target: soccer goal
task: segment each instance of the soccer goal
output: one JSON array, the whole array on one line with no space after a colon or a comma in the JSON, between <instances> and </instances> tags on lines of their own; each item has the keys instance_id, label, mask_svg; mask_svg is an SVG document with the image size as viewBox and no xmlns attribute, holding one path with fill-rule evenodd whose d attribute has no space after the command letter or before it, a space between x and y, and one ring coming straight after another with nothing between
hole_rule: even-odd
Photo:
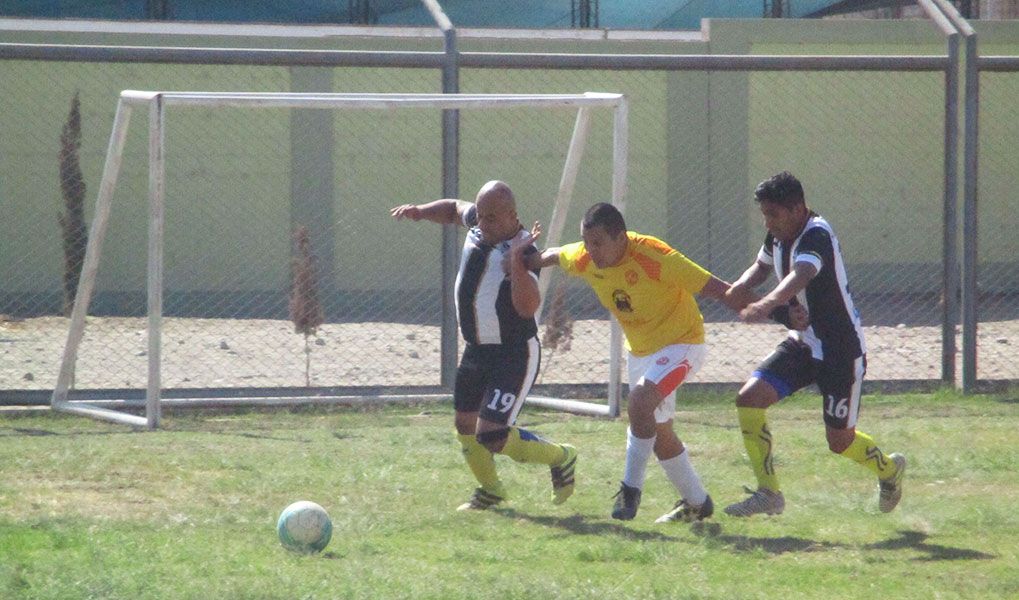
<instances>
[{"instance_id":1,"label":"soccer goal","mask_svg":"<svg viewBox=\"0 0 1019 600\"><path fill-rule=\"evenodd\" d=\"M183 211L167 209L167 156L189 156L195 150L187 147L187 136L173 137L173 144L167 147L167 113L197 107L208 109L312 109L316 111L347 111L454 110L487 111L518 108L576 110L570 141L541 246L560 243L592 121L592 111L611 110L611 189L600 193L622 209L625 200L627 163L627 103L624 95L608 93L554 94L392 94L164 92L124 90L119 96L78 288L51 405L52 409L151 429L159 427L166 372L166 357L180 346L199 345L199 350L233 354L249 351L226 339L200 341L213 320L191 322L191 329L170 335L164 313L164 279L173 271L176 278L187 280L174 261L193 263L214 262L215 256L182 256L192 246L166 257L164 232ZM81 343L95 318L88 316L100 269L102 249L111 218L113 202L124 157L132 109L148 107L147 153L148 159L147 182L148 212L147 258L144 268L145 315L132 324L139 348L131 354L144 361L144 417L121 410L115 405L71 397L84 371L108 368L108 363L83 363L79 355ZM612 321L608 329L608 404L549 397L528 397L531 404L586 414L612 416L619 415L622 336L618 324ZM257 243L249 248L281 242L291 249L289 228L286 235L244 235L245 243ZM239 377L263 383L263 387L289 386L266 377L259 369L245 375L235 366ZM436 350L399 351L391 362L439 360L419 354ZM203 388L184 372L171 383L170 388L188 387ZM310 369L312 352L319 352L305 331L303 357ZM257 321L261 329L287 329L286 319ZM543 301L548 291L551 270L544 270L539 280ZM244 399L256 404L281 403L280 397L264 396ZM295 256L282 269L291 277L301 256ZM381 303L380 296L368 289L363 304ZM378 337L390 324L373 322L369 329ZM330 364L357 362L348 350L346 358L332 358ZM243 219L234 218L211 229L223 229ZM398 334L407 340L420 341L418 333ZM105 398L115 398L116 386L109 385ZM203 356L191 364L203 365L214 360ZM421 393L405 392L406 400L419 399ZM319 393L316 399L326 402L337 397ZM214 400L216 385L210 385L206 397ZM337 240L336 253L351 252ZM397 384L387 398L402 396ZM315 343L328 348L329 342L315 337ZM192 168L199 173L203 161L198 159ZM263 342L257 346L272 348L277 342ZM240 271L235 264L220 271ZM207 237L217 237L214 230Z\"/></svg>"}]
</instances>

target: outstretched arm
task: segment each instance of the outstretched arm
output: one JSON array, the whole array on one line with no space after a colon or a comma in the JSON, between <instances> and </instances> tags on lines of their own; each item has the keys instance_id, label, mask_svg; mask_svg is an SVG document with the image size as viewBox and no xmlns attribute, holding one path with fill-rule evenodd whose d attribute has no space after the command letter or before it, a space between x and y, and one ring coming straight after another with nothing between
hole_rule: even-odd
<instances>
[{"instance_id":1,"label":"outstretched arm","mask_svg":"<svg viewBox=\"0 0 1019 600\"><path fill-rule=\"evenodd\" d=\"M528 267L525 257L525 252L540 234L540 227L535 227L530 234L522 238L514 239L511 244L509 256L509 271L511 286L511 299L515 310L521 317L528 318L535 314L540 304L540 293L537 281ZM538 253L533 253L528 256L536 256Z\"/></svg>"},{"instance_id":2,"label":"outstretched arm","mask_svg":"<svg viewBox=\"0 0 1019 600\"><path fill-rule=\"evenodd\" d=\"M731 288L730 284L712 275L698 294L700 296L710 298L714 300L722 302L734 310L738 311L741 307L734 306L728 299L728 293Z\"/></svg>"},{"instance_id":3,"label":"outstretched arm","mask_svg":"<svg viewBox=\"0 0 1019 600\"><path fill-rule=\"evenodd\" d=\"M559 262L560 247L554 247L550 248L546 248L543 252L533 254L528 257L528 268L542 268L552 266L557 266Z\"/></svg>"},{"instance_id":4,"label":"outstretched arm","mask_svg":"<svg viewBox=\"0 0 1019 600\"><path fill-rule=\"evenodd\" d=\"M790 273L770 292L759 300L748 305L741 311L740 316L744 321L752 322L766 320L775 309L788 304L790 300L806 287L809 282L817 273L817 269L812 264L804 262L797 262Z\"/></svg>"},{"instance_id":5,"label":"outstretched arm","mask_svg":"<svg viewBox=\"0 0 1019 600\"><path fill-rule=\"evenodd\" d=\"M560 248L558 247L551 247L539 253L533 253L524 257L526 267L530 270L534 270L546 267L558 265ZM540 222L535 221L531 231L531 243L540 237L542 230Z\"/></svg>"},{"instance_id":6,"label":"outstretched arm","mask_svg":"<svg viewBox=\"0 0 1019 600\"><path fill-rule=\"evenodd\" d=\"M423 204L404 204L390 209L391 216L397 220L408 219L414 221L425 220L440 224L461 224L464 212L472 205L468 202L455 199L442 199Z\"/></svg>"},{"instance_id":7,"label":"outstretched arm","mask_svg":"<svg viewBox=\"0 0 1019 600\"><path fill-rule=\"evenodd\" d=\"M759 261L755 261L731 286L726 293L725 304L734 310L739 311L760 298L754 289L768 279L770 271L769 266Z\"/></svg>"}]
</instances>

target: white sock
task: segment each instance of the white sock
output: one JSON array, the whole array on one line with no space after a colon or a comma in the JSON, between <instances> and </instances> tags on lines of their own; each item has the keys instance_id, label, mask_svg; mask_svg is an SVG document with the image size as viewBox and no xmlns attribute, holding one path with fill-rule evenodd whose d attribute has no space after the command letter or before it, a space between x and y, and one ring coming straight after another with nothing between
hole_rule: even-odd
<instances>
[{"instance_id":1,"label":"white sock","mask_svg":"<svg viewBox=\"0 0 1019 600\"><path fill-rule=\"evenodd\" d=\"M637 438L628 427L627 434L627 445L625 471L623 479L623 483L631 487L642 489L644 484L647 463L653 451L656 437L646 438Z\"/></svg>"},{"instance_id":2,"label":"white sock","mask_svg":"<svg viewBox=\"0 0 1019 600\"><path fill-rule=\"evenodd\" d=\"M659 463L669 479L680 493L681 497L694 506L699 506L707 499L707 493L689 459L689 454L685 448L681 455L665 460L660 460Z\"/></svg>"}]
</instances>

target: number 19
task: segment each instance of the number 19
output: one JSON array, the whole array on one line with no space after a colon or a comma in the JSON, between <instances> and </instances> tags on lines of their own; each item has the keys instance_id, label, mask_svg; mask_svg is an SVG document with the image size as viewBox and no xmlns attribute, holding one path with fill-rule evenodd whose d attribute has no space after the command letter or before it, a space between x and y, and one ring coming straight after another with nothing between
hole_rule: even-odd
<instances>
[{"instance_id":1,"label":"number 19","mask_svg":"<svg viewBox=\"0 0 1019 600\"><path fill-rule=\"evenodd\" d=\"M513 406L515 404L516 398L515 394L507 393L502 393L500 389L495 389L493 397L487 408L501 412L508 412Z\"/></svg>"}]
</instances>

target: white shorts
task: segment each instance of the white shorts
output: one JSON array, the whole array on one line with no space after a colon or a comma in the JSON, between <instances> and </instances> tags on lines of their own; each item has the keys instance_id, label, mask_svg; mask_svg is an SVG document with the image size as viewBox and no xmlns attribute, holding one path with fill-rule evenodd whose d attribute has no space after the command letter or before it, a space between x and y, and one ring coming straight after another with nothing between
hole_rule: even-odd
<instances>
[{"instance_id":1,"label":"white shorts","mask_svg":"<svg viewBox=\"0 0 1019 600\"><path fill-rule=\"evenodd\" d=\"M677 344L667 346L652 354L638 357L628 353L627 364L630 388L643 384L654 384L664 398L655 411L656 423L664 423L674 418L676 407L676 390L686 379L696 373L703 365L706 358L707 350L705 344Z\"/></svg>"}]
</instances>

